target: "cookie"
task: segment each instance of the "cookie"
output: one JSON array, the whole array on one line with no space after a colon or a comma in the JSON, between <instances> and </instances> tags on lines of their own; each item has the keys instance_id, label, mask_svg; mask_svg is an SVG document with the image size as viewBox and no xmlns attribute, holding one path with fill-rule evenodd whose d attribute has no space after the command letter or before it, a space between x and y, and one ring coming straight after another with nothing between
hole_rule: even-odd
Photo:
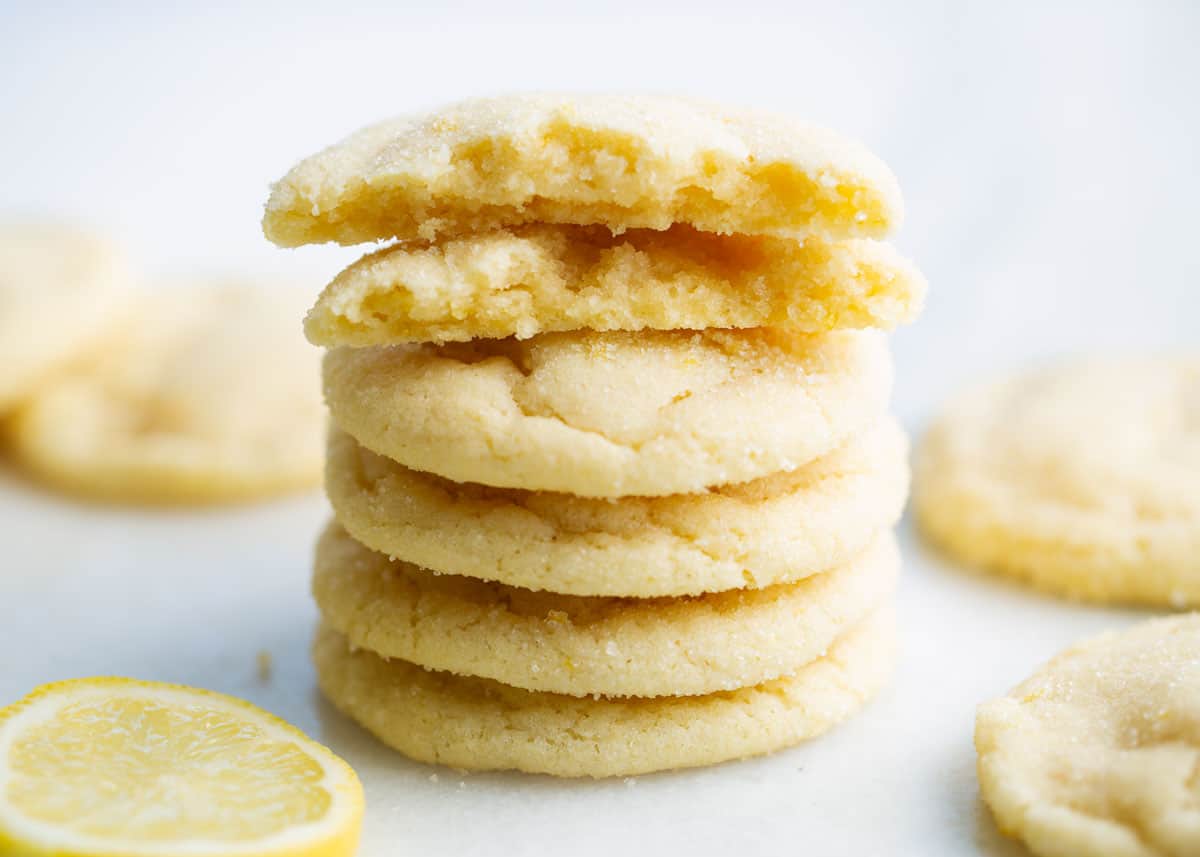
<instances>
[{"instance_id":1,"label":"cookie","mask_svg":"<svg viewBox=\"0 0 1200 857\"><path fill-rule=\"evenodd\" d=\"M531 336L554 331L734 328L782 326L808 334L843 328L890 328L915 318L927 287L921 275L889 245L869 240L830 241L812 236L806 242L787 238L712 235L677 226L664 232L634 229L616 237L605 228L536 225L461 238L434 245L394 245L358 260L334 279L308 314L305 330L311 342L324 346L353 346Z\"/></svg>"},{"instance_id":2,"label":"cookie","mask_svg":"<svg viewBox=\"0 0 1200 857\"><path fill-rule=\"evenodd\" d=\"M10 410L18 401L36 390L38 384L55 370L92 346L124 308L122 297L130 275L117 250L100 239L77 229L61 225L26 223L0 224L0 367L0 412Z\"/></svg>"},{"instance_id":3,"label":"cookie","mask_svg":"<svg viewBox=\"0 0 1200 857\"><path fill-rule=\"evenodd\" d=\"M916 463L915 504L924 531L957 558L1025 580L1040 588L1080 599L1176 606L1200 605L1200 357L1081 361L1053 367L972 391L949 407L925 437Z\"/></svg>"},{"instance_id":4,"label":"cookie","mask_svg":"<svg viewBox=\"0 0 1200 857\"><path fill-rule=\"evenodd\" d=\"M890 417L843 444L838 450L795 470L694 494L624 498L618 502L554 492L533 492L459 483L410 469L368 451L340 430L330 431L325 487L340 522L357 540L378 551L434 571L467 575L520 587L571 594L645 597L689 594L791 582L845 563L900 517L908 486L906 437Z\"/></svg>"},{"instance_id":5,"label":"cookie","mask_svg":"<svg viewBox=\"0 0 1200 857\"><path fill-rule=\"evenodd\" d=\"M854 714L885 684L892 671L895 630L889 607L870 616L837 642L825 656L793 674L758 686L703 696L618 699L593 699L522 690L488 680L429 671L401 660L386 661L365 650L352 650L342 636L325 627L318 633L313 651L320 688L332 703L392 747L417 760L471 770L508 769L570 777L626 776L710 764L771 752L817 736Z\"/></svg>"},{"instance_id":6,"label":"cookie","mask_svg":"<svg viewBox=\"0 0 1200 857\"><path fill-rule=\"evenodd\" d=\"M299 291L232 285L163 288L140 296L130 320L94 359L80 363L43 387L14 416L10 430L15 454L30 472L71 492L117 502L182 503L242 500L318 485L322 468L324 420L318 373L319 354L302 336L295 319L306 296Z\"/></svg>"},{"instance_id":7,"label":"cookie","mask_svg":"<svg viewBox=\"0 0 1200 857\"><path fill-rule=\"evenodd\" d=\"M785 116L676 97L532 94L468 100L426 115L406 116L367 127L297 165L272 188L263 223L265 235L281 247L332 241L349 244L391 239L430 240L535 222L606 225L617 232L632 228L663 229L680 222L708 232L758 234L824 231L837 236L879 236L900 223L902 211L898 185L888 168L861 145L830 131Z\"/></svg>"},{"instance_id":8,"label":"cookie","mask_svg":"<svg viewBox=\"0 0 1200 857\"><path fill-rule=\"evenodd\" d=\"M797 583L679 598L640 599L574 596L528 590L456 575L436 574L365 548L334 523L323 533L316 551L312 591L327 625L346 636L351 645L441 671L492 679L514 687L572 695L637 696L697 695L755 685L790 673L823 655L830 644L893 593L900 562L893 536L886 534L845 565Z\"/></svg>"},{"instance_id":9,"label":"cookie","mask_svg":"<svg viewBox=\"0 0 1200 857\"><path fill-rule=\"evenodd\" d=\"M1144 622L1124 631L1107 633L1072 648L1057 657L1005 697L980 706L975 732L981 792L1003 831L1024 841L1035 854L1051 857L1177 857L1200 854L1200 805L1197 801L1197 772L1200 768L1200 615L1191 615Z\"/></svg>"},{"instance_id":10,"label":"cookie","mask_svg":"<svg viewBox=\"0 0 1200 857\"><path fill-rule=\"evenodd\" d=\"M325 395L335 422L368 449L411 467L456 481L591 496L658 495L700 491L709 486L752 480L777 471L795 469L829 452L884 411L890 389L892 365L881 333L851 330L807 338L770 328L744 331L561 333L520 340L481 340L463 343L330 350L324 361Z\"/></svg>"}]
</instances>

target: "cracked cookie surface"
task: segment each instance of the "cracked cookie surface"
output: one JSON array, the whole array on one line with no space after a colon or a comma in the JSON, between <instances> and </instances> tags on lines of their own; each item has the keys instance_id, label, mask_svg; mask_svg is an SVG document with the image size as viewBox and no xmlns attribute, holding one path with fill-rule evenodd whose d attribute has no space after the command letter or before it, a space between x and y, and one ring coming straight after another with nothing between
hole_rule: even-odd
<instances>
[{"instance_id":1,"label":"cracked cookie surface","mask_svg":"<svg viewBox=\"0 0 1200 857\"><path fill-rule=\"evenodd\" d=\"M1009 694L980 707L976 727L980 789L1003 831L1022 839L1034 853L1050 857L1181 857L1200 853L1200 643L1200 616L1194 615L1157 619L1090 639L1060 654Z\"/></svg>"},{"instance_id":2,"label":"cracked cookie surface","mask_svg":"<svg viewBox=\"0 0 1200 857\"><path fill-rule=\"evenodd\" d=\"M433 672L400 660L386 661L365 650L352 651L345 638L325 626L318 632L313 649L319 684L329 701L389 745L416 760L472 770L511 769L569 777L625 776L710 764L772 752L820 735L857 712L882 688L892 673L895 642L894 616L883 607L836 641L825 656L790 675L754 687L702 696L613 699L569 696L517 689L490 680Z\"/></svg>"},{"instance_id":3,"label":"cracked cookie surface","mask_svg":"<svg viewBox=\"0 0 1200 857\"><path fill-rule=\"evenodd\" d=\"M327 449L326 490L340 523L361 543L390 556L438 572L461 574L526 588L573 594L644 597L693 594L795 581L847 562L898 519L905 501L908 483L907 444L902 429L888 417L817 460L795 470L692 494L624 498L619 502L555 492L534 492L459 483L406 467L367 450L342 431L332 429Z\"/></svg>"},{"instance_id":4,"label":"cracked cookie surface","mask_svg":"<svg viewBox=\"0 0 1200 857\"><path fill-rule=\"evenodd\" d=\"M367 448L407 466L461 482L600 497L684 493L795 469L829 452L885 412L893 368L883 335L874 331L841 331L805 337L774 329L733 330L557 333L528 339L330 350L324 360L325 395L335 423Z\"/></svg>"},{"instance_id":5,"label":"cracked cookie surface","mask_svg":"<svg viewBox=\"0 0 1200 857\"><path fill-rule=\"evenodd\" d=\"M830 645L893 593L900 562L893 536L886 534L844 565L793 584L688 597L644 599L573 596L527 590L455 575L435 574L407 563L394 561L353 541L337 524L328 526L316 550L313 592L326 624L343 635L355 647L441 671L492 679L512 686L577 696L683 696L738 689L790 674L823 655Z\"/></svg>"},{"instance_id":6,"label":"cracked cookie surface","mask_svg":"<svg viewBox=\"0 0 1200 857\"><path fill-rule=\"evenodd\" d=\"M1180 607L1200 604L1200 406L1200 357L1174 357L1089 360L1059 365L972 391L951 404L921 442L915 467L914 504L924 531L958 558L1023 579L1040 588L1076 598Z\"/></svg>"},{"instance_id":7,"label":"cracked cookie surface","mask_svg":"<svg viewBox=\"0 0 1200 857\"><path fill-rule=\"evenodd\" d=\"M883 235L903 219L898 183L885 165L861 145L834 132L781 115L669 96L530 94L468 100L429 114L400 117L367 127L298 164L272 188L262 224L267 237L282 247L329 241L349 244L391 239L429 240L534 222L605 225L616 231L632 228L664 229L679 222L713 233L786 234L821 231L841 237Z\"/></svg>"}]
</instances>

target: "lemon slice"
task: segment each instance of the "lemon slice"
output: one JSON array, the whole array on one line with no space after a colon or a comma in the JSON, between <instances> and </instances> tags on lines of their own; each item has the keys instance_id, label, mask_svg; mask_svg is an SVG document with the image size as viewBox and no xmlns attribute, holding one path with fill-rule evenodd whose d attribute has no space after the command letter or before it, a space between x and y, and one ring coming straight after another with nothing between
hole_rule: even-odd
<instances>
[{"instance_id":1,"label":"lemon slice","mask_svg":"<svg viewBox=\"0 0 1200 857\"><path fill-rule=\"evenodd\" d=\"M181 686L113 678L91 678L45 685L0 713L0 854L106 857L302 857L351 855L356 850L363 809L362 788L353 770L337 756L290 725L248 703L216 693Z\"/></svg>"}]
</instances>

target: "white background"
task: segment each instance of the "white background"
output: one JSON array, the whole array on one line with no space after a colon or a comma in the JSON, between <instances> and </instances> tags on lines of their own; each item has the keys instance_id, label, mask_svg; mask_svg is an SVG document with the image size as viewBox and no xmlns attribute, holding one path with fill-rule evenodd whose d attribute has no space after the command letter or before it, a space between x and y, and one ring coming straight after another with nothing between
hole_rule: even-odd
<instances>
[{"instance_id":1,"label":"white background","mask_svg":"<svg viewBox=\"0 0 1200 857\"><path fill-rule=\"evenodd\" d=\"M1200 162L1200 3L595 3L295 3L276 4L0 3L0 216L68 216L96 225L126 242L148 276L194 271L282 273L313 292L358 251L342 248L273 249L257 226L268 185L298 159L368 121L467 95L522 89L677 91L786 110L859 136L893 165L906 193L909 218L897 241L925 270L933 286L924 319L897 335L897 411L915 431L949 392L974 379L1064 353L1115 348L1160 348L1200 343ZM316 702L303 649L314 615L305 595L309 541L325 511L317 497L231 513L142 515L86 508L34 492L10 475L0 496L0 693L1 703L48 679L112 671L191 682L240 693L284 714L344 751L365 775L370 803L365 853L606 853L687 849L695 853L933 854L1006 853L976 801L970 735L972 710L1078 635L1133 616L1061 604L950 570L910 542L904 593L905 661L896 687L867 714L821 742L770 759L626 783L566 784L535 778L439 774L386 753ZM261 648L273 653L278 667L270 682L256 682L252 661Z\"/></svg>"}]
</instances>

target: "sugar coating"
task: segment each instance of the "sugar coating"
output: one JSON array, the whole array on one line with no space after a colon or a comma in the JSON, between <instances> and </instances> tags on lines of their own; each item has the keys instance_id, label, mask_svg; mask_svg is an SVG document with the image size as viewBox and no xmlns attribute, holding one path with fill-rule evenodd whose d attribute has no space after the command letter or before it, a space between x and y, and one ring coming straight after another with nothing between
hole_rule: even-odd
<instances>
[{"instance_id":1,"label":"sugar coating","mask_svg":"<svg viewBox=\"0 0 1200 857\"><path fill-rule=\"evenodd\" d=\"M365 256L335 277L308 314L305 330L311 342L325 346L460 341L582 329L602 330L681 329L782 326L809 333L841 328L890 328L913 319L920 310L927 284L918 271L889 245L861 238L837 242L814 236L805 241L759 236L717 236L678 226L662 232L634 229L616 237L605 227L536 225L460 238L433 245L395 245Z\"/></svg>"},{"instance_id":2,"label":"sugar coating","mask_svg":"<svg viewBox=\"0 0 1200 857\"><path fill-rule=\"evenodd\" d=\"M573 596L527 590L455 575L435 574L364 548L334 523L324 532L316 551L313 592L326 624L346 637L350 644L388 658L399 658L428 668L493 679L515 687L580 696L669 696L695 695L750 686L791 673L823 655L830 644L893 593L900 559L893 537L888 533L845 565L797 583L679 598L641 599Z\"/></svg>"},{"instance_id":3,"label":"sugar coating","mask_svg":"<svg viewBox=\"0 0 1200 857\"><path fill-rule=\"evenodd\" d=\"M340 523L360 542L391 556L435 571L462 574L528 588L580 595L653 596L680 595L791 582L845 563L897 520L905 503L908 482L906 437L898 425L887 417L824 457L794 470L691 494L606 500L555 492L534 492L455 482L410 469L370 452L337 428L329 434L325 487Z\"/></svg>"},{"instance_id":4,"label":"sugar coating","mask_svg":"<svg viewBox=\"0 0 1200 857\"><path fill-rule=\"evenodd\" d=\"M1049 368L972 391L951 405L930 430L922 444L916 466L915 504L924 531L962 560L1021 578L1041 588L1076 598L1181 607L1200 603L1200 361L1197 357L1087 360Z\"/></svg>"},{"instance_id":5,"label":"sugar coating","mask_svg":"<svg viewBox=\"0 0 1200 857\"><path fill-rule=\"evenodd\" d=\"M401 117L367 127L298 164L272 188L263 221L265 235L281 247L332 241L349 244L397 238L431 240L534 222L605 225L616 231L632 228L663 229L680 222L708 232L749 234L823 232L840 237L879 236L898 225L903 213L898 186L888 167L859 144L829 130L777 114L667 96L531 94L468 100L429 114Z\"/></svg>"},{"instance_id":6,"label":"sugar coating","mask_svg":"<svg viewBox=\"0 0 1200 857\"><path fill-rule=\"evenodd\" d=\"M892 672L895 641L894 616L887 607L874 613L839 640L824 657L788 676L754 687L702 696L617 699L576 697L517 689L489 680L428 671L402 660L386 661L365 650L353 651L342 636L325 627L318 632L313 651L320 688L333 704L392 747L416 760L472 770L511 769L569 777L631 776L655 771L711 764L771 752L817 736L854 714L883 687Z\"/></svg>"},{"instance_id":7,"label":"sugar coating","mask_svg":"<svg viewBox=\"0 0 1200 857\"><path fill-rule=\"evenodd\" d=\"M42 387L15 415L10 429L16 455L32 473L65 489L99 499L122 502L193 503L248 499L318 485L322 467L324 418L318 379L319 353L304 340L294 320L306 296L296 290L221 283L165 287L139 295L126 322L106 340L104 349Z\"/></svg>"},{"instance_id":8,"label":"sugar coating","mask_svg":"<svg viewBox=\"0 0 1200 857\"><path fill-rule=\"evenodd\" d=\"M407 466L457 481L596 497L684 493L795 469L836 448L864 425L882 415L890 389L892 367L882 334L872 331L846 331L808 337L773 329L575 333L545 334L531 339L330 350L324 361L325 395L335 422L365 447Z\"/></svg>"},{"instance_id":9,"label":"sugar coating","mask_svg":"<svg viewBox=\"0 0 1200 857\"><path fill-rule=\"evenodd\" d=\"M11 223L0 223L0 367L0 412L8 411L56 370L94 345L124 309L123 295L128 286L129 273L117 249L95 236L72 227L45 223Z\"/></svg>"},{"instance_id":10,"label":"sugar coating","mask_svg":"<svg viewBox=\"0 0 1200 857\"><path fill-rule=\"evenodd\" d=\"M1048 857L1182 857L1200 854L1200 641L1200 615L1190 615L1142 622L1122 632L1111 632L1084 642L1061 654L1006 696L979 707L976 731L981 791L1005 833L1021 838L1034 853Z\"/></svg>"}]
</instances>

